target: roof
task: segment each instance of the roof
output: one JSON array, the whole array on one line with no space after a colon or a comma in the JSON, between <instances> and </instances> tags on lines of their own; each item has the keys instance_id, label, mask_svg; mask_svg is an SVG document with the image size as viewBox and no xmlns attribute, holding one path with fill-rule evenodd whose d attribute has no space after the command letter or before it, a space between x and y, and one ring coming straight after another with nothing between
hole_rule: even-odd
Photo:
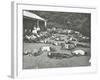
<instances>
[{"instance_id":1,"label":"roof","mask_svg":"<svg viewBox=\"0 0 100 80\"><path fill-rule=\"evenodd\" d=\"M24 16L36 19L44 21L47 21L45 19L35 14L28 11L24 11L23 14Z\"/></svg>"}]
</instances>

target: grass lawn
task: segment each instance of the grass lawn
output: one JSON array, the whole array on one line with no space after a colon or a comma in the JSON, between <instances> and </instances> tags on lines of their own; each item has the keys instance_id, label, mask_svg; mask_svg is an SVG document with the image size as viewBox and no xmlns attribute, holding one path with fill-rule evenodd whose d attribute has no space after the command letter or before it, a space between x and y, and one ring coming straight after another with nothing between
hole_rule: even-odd
<instances>
[{"instance_id":1,"label":"grass lawn","mask_svg":"<svg viewBox=\"0 0 100 80\"><path fill-rule=\"evenodd\" d=\"M44 68L49 68L64 67L72 67L85 66L89 66L90 65L89 61L90 57L90 48L85 48L80 47L76 48L73 50L80 49L87 51L89 55L85 56L80 56L76 57L75 55L75 57L60 59L52 59L48 57L46 52L42 54L39 56L23 56L23 69L29 69ZM55 46L50 44L38 43L24 43L24 50L28 49L32 49L31 50L36 48L37 49L38 49L42 46L47 45L52 46L56 48L58 52L62 53L63 52L69 54L70 54L71 51L69 50L60 50L61 47L59 46Z\"/></svg>"}]
</instances>

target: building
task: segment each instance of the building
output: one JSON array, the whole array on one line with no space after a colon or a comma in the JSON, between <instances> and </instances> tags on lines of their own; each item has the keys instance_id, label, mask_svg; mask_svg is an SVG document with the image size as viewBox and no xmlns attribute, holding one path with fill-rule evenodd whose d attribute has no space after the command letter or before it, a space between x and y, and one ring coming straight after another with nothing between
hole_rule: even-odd
<instances>
[{"instance_id":1,"label":"building","mask_svg":"<svg viewBox=\"0 0 100 80\"><path fill-rule=\"evenodd\" d=\"M42 31L46 30L47 21L43 18L31 12L27 11L23 11L23 32L27 32L28 33L32 32L32 30L36 29L36 28L41 30Z\"/></svg>"}]
</instances>

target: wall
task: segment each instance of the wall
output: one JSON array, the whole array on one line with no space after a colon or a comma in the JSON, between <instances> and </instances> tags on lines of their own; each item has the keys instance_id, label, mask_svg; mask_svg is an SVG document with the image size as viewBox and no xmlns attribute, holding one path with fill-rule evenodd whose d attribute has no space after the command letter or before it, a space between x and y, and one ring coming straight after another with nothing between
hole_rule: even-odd
<instances>
[{"instance_id":1,"label":"wall","mask_svg":"<svg viewBox=\"0 0 100 80\"><path fill-rule=\"evenodd\" d=\"M88 6L97 7L97 18L98 26L94 26L98 28L97 29L95 32L97 34L94 39L95 39L95 44L97 45L97 49L96 49L98 52L98 69L97 73L85 74L79 74L67 75L59 76L51 77L53 76L47 77L36 78L28 79L24 79L27 80L43 80L41 79L46 80L99 80L100 71L99 66L100 68L99 55L100 57L99 51L100 53L99 49L100 47L99 43L100 45L100 22L99 24L100 16L100 4L99 6L100 0L25 0L23 1L28 1L34 4L46 4L47 6L47 4L51 5L49 4L56 5L61 5L65 6L68 5L73 6L71 5L76 6L83 6L90 7ZM1 0L0 5L0 39L1 37L0 42L0 55L1 53L0 58L0 80L11 80L10 75L11 56L11 0Z\"/></svg>"}]
</instances>

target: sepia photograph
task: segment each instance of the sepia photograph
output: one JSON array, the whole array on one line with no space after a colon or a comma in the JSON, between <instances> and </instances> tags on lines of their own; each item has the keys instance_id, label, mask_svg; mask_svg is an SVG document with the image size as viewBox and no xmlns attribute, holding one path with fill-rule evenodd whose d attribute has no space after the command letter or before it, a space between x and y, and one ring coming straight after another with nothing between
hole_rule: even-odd
<instances>
[{"instance_id":1,"label":"sepia photograph","mask_svg":"<svg viewBox=\"0 0 100 80\"><path fill-rule=\"evenodd\" d=\"M23 19L23 69L32 69L51 68L59 68L66 67L64 68L71 67L90 66L91 64L91 62L89 61L91 57L91 14L89 13L66 12L48 11L27 10L26 10L23 10L23 15L22 13Z\"/></svg>"}]
</instances>

